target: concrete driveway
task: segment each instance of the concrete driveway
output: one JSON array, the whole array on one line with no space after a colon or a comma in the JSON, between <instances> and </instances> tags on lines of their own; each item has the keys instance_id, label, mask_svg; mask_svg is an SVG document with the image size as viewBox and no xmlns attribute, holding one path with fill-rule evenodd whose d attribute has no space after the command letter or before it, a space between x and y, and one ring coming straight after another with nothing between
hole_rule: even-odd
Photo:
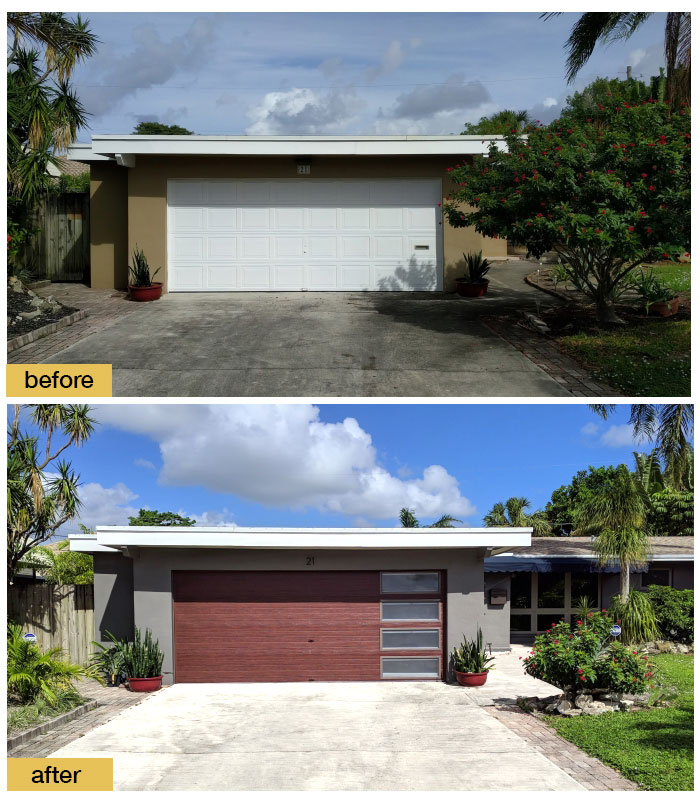
<instances>
[{"instance_id":1,"label":"concrete driveway","mask_svg":"<svg viewBox=\"0 0 700 798\"><path fill-rule=\"evenodd\" d=\"M468 301L452 295L419 293L281 293L168 294L145 309L117 318L112 324L55 353L43 363L112 363L114 396L419 396L570 396L565 388L481 322L486 314L516 318L521 310L533 311L559 301L527 285L522 279L532 263L498 263L492 268L488 297Z\"/></svg>"},{"instance_id":2,"label":"concrete driveway","mask_svg":"<svg viewBox=\"0 0 700 798\"><path fill-rule=\"evenodd\" d=\"M51 755L55 757L113 757L116 790L490 790L580 790L584 787L476 703L469 690L440 683L389 683L179 684L165 689Z\"/></svg>"}]
</instances>

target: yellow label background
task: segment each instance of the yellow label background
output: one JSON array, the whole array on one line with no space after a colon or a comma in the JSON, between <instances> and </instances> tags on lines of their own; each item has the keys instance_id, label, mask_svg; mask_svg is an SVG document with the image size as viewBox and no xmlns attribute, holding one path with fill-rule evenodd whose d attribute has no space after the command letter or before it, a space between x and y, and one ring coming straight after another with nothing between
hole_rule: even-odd
<instances>
[{"instance_id":1,"label":"yellow label background","mask_svg":"<svg viewBox=\"0 0 700 798\"><path fill-rule=\"evenodd\" d=\"M7 791L113 791L113 760L109 758L7 758ZM62 783L53 783L53 775L50 782L44 784L31 782L35 770L41 770L44 774L47 767L56 767L59 771L66 770L71 772L80 770L76 782Z\"/></svg>"},{"instance_id":2,"label":"yellow label background","mask_svg":"<svg viewBox=\"0 0 700 798\"><path fill-rule=\"evenodd\" d=\"M105 397L112 396L112 364L7 364L6 369L6 396L11 397L54 397L61 398L84 397ZM26 374L38 378L45 376L52 377L58 371L57 383L61 376L65 375L74 377L78 375L89 376L94 380L91 388L80 387L76 388L54 387L47 388L38 386L29 390L26 386Z\"/></svg>"}]
</instances>

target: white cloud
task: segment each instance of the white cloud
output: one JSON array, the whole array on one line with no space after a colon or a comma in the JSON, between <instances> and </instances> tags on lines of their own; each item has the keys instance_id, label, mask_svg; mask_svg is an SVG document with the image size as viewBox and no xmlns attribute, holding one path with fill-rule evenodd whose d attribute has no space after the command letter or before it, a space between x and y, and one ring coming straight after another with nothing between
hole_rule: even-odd
<instances>
[{"instance_id":1,"label":"white cloud","mask_svg":"<svg viewBox=\"0 0 700 798\"><path fill-rule=\"evenodd\" d=\"M367 78L368 82L372 82L385 75L389 74L399 68L406 58L399 40L394 40L388 46L382 55L380 63L367 71Z\"/></svg>"},{"instance_id":2,"label":"white cloud","mask_svg":"<svg viewBox=\"0 0 700 798\"><path fill-rule=\"evenodd\" d=\"M102 423L109 423L121 429L148 435L159 443L163 464L158 481L169 486L201 485L212 491L231 494L269 506L297 509L312 508L368 518L395 518L401 507L410 506L418 516L429 517L447 513L463 518L476 512L473 503L461 494L457 481L442 465L432 464L425 468L419 477L404 479L393 475L379 464L370 435L351 417L335 424L320 421L318 408L307 405L226 405L145 406L112 405L98 407L96 414Z\"/></svg>"},{"instance_id":3,"label":"white cloud","mask_svg":"<svg viewBox=\"0 0 700 798\"><path fill-rule=\"evenodd\" d=\"M64 525L67 532L76 532L80 523L92 529L97 525L119 525L128 523L128 518L138 514L138 508L130 503L139 497L123 483L118 483L111 487L105 487L99 483L88 483L80 486L78 491L81 502L81 506L78 516L69 524Z\"/></svg>"},{"instance_id":4,"label":"white cloud","mask_svg":"<svg viewBox=\"0 0 700 798\"><path fill-rule=\"evenodd\" d=\"M136 458L133 462L135 466L149 469L154 470L156 469L156 466L149 460L141 458Z\"/></svg>"},{"instance_id":5,"label":"white cloud","mask_svg":"<svg viewBox=\"0 0 700 798\"><path fill-rule=\"evenodd\" d=\"M594 436L598 433L599 426L593 422L586 423L581 429L581 433L587 436Z\"/></svg>"},{"instance_id":6,"label":"white cloud","mask_svg":"<svg viewBox=\"0 0 700 798\"><path fill-rule=\"evenodd\" d=\"M196 526L210 526L214 527L221 526L238 526L235 522L232 514L226 507L221 510L204 511L203 513L189 513L182 509L176 511L179 515L193 519Z\"/></svg>"},{"instance_id":7,"label":"white cloud","mask_svg":"<svg viewBox=\"0 0 700 798\"><path fill-rule=\"evenodd\" d=\"M293 88L287 91L266 93L259 104L249 109L247 114L252 123L246 128L246 135L272 135L295 134L315 135L339 133L343 132L349 123L355 119L365 106L365 102L357 95L354 89L332 90L325 94L321 94L310 89Z\"/></svg>"},{"instance_id":8,"label":"white cloud","mask_svg":"<svg viewBox=\"0 0 700 798\"><path fill-rule=\"evenodd\" d=\"M629 446L635 443L633 428L631 425L613 425L600 437L600 442L607 446L614 447L620 447Z\"/></svg>"},{"instance_id":9,"label":"white cloud","mask_svg":"<svg viewBox=\"0 0 700 798\"><path fill-rule=\"evenodd\" d=\"M412 90L401 94L397 98L394 106L387 115L400 119L422 119L442 112L460 110L478 107L487 102L491 99L488 91L480 81L470 81L466 83L464 73L455 73L447 78L443 84L418 86Z\"/></svg>"},{"instance_id":10,"label":"white cloud","mask_svg":"<svg viewBox=\"0 0 700 798\"><path fill-rule=\"evenodd\" d=\"M543 105L545 108L549 108L558 105L558 100L552 97L548 97L543 100Z\"/></svg>"}]
</instances>

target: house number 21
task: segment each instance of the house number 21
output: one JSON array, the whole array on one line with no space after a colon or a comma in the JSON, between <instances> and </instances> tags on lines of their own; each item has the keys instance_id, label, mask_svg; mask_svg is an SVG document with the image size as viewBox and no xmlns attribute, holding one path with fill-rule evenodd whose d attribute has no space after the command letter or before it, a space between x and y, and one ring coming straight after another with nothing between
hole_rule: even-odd
<instances>
[{"instance_id":1,"label":"house number 21","mask_svg":"<svg viewBox=\"0 0 700 798\"><path fill-rule=\"evenodd\" d=\"M315 564L315 560L314 556L307 556L306 559L306 565L308 566L312 566Z\"/></svg>"}]
</instances>

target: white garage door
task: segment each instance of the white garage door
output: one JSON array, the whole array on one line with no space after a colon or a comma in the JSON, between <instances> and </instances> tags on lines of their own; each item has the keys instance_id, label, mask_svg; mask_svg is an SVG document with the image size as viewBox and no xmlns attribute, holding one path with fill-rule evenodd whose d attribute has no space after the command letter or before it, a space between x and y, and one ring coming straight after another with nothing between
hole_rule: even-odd
<instances>
[{"instance_id":1,"label":"white garage door","mask_svg":"<svg viewBox=\"0 0 700 798\"><path fill-rule=\"evenodd\" d=\"M168 287L170 291L359 291L441 290L442 286L441 236L437 236L441 187L440 180L333 180L293 179L285 180L168 180Z\"/></svg>"}]
</instances>

